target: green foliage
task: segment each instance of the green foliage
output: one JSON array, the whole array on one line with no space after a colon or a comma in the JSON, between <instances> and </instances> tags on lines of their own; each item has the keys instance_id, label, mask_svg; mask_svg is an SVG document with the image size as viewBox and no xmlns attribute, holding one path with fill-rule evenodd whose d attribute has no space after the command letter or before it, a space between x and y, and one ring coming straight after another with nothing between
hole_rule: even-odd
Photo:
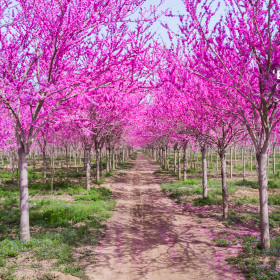
<instances>
[{"instance_id":1,"label":"green foliage","mask_svg":"<svg viewBox=\"0 0 280 280\"><path fill-rule=\"evenodd\" d=\"M12 230L18 230L19 213L18 200L18 196L14 197L8 197L0 203L0 229L1 233L5 234L0 242L0 265L5 266L7 258L16 257L19 253L28 251L39 260L46 259L57 259L59 264L61 264L73 262L73 246L78 246L84 244L95 245L102 232L99 230L105 226L101 223L111 216L111 212L116 204L110 199L111 191L105 188L97 188L85 193L94 198L89 201L84 200L67 202L62 200L46 198L47 199L30 200L30 222L31 226L39 228L53 228L60 227L59 232L48 232L33 234L30 242L23 242L6 236ZM68 182L61 185L65 190L69 190ZM84 223L78 228L74 225L79 222ZM33 185L35 189L41 185ZM10 188L14 191L14 186ZM5 190L1 189L5 194ZM83 275L81 271L80 275Z\"/></svg>"},{"instance_id":2,"label":"green foliage","mask_svg":"<svg viewBox=\"0 0 280 280\"><path fill-rule=\"evenodd\" d=\"M233 201L240 205L245 204L258 204L259 202L259 198L255 198L254 196L253 198L247 197L246 195L242 198L235 198L231 200Z\"/></svg>"},{"instance_id":3,"label":"green foliage","mask_svg":"<svg viewBox=\"0 0 280 280\"><path fill-rule=\"evenodd\" d=\"M197 198L193 200L193 205L196 206L214 205L222 205L222 198L218 197L209 197L209 196L205 198Z\"/></svg>"},{"instance_id":4,"label":"green foliage","mask_svg":"<svg viewBox=\"0 0 280 280\"><path fill-rule=\"evenodd\" d=\"M268 197L268 204L271 205L280 205L280 195L275 195Z\"/></svg>"},{"instance_id":5,"label":"green foliage","mask_svg":"<svg viewBox=\"0 0 280 280\"><path fill-rule=\"evenodd\" d=\"M101 180L94 180L93 183L99 186L102 184L103 184L105 183Z\"/></svg>"},{"instance_id":6,"label":"green foliage","mask_svg":"<svg viewBox=\"0 0 280 280\"><path fill-rule=\"evenodd\" d=\"M268 188L271 189L276 189L280 188L280 181L278 180L269 180L268 183Z\"/></svg>"},{"instance_id":7,"label":"green foliage","mask_svg":"<svg viewBox=\"0 0 280 280\"><path fill-rule=\"evenodd\" d=\"M110 177L113 175L111 172L106 172L104 175L105 178Z\"/></svg>"},{"instance_id":8,"label":"green foliage","mask_svg":"<svg viewBox=\"0 0 280 280\"><path fill-rule=\"evenodd\" d=\"M193 169L189 168L191 169L187 169L186 172L191 174L199 172L197 170Z\"/></svg>"},{"instance_id":9,"label":"green foliage","mask_svg":"<svg viewBox=\"0 0 280 280\"><path fill-rule=\"evenodd\" d=\"M269 178L271 178L280 179L280 171L278 171L274 174L269 174ZM276 168L279 169L280 167L280 165L278 164L277 163ZM278 165L279 167L277 167Z\"/></svg>"},{"instance_id":10,"label":"green foliage","mask_svg":"<svg viewBox=\"0 0 280 280\"><path fill-rule=\"evenodd\" d=\"M70 274L77 277L84 279L86 278L84 268L82 268L79 266L77 266L67 265L63 270L64 273Z\"/></svg>"},{"instance_id":11,"label":"green foliage","mask_svg":"<svg viewBox=\"0 0 280 280\"><path fill-rule=\"evenodd\" d=\"M174 182L162 184L161 185L162 190L165 194L167 191L171 192L168 196L172 199L177 199L182 196L188 195L188 196L196 194L202 194L202 190L201 188L197 186L200 182L200 181L193 179L187 179L189 180L178 182Z\"/></svg>"},{"instance_id":12,"label":"green foliage","mask_svg":"<svg viewBox=\"0 0 280 280\"><path fill-rule=\"evenodd\" d=\"M235 184L238 186L248 186L254 189L258 189L259 187L258 182L256 181L248 181L245 179L246 180L237 181Z\"/></svg>"},{"instance_id":13,"label":"green foliage","mask_svg":"<svg viewBox=\"0 0 280 280\"><path fill-rule=\"evenodd\" d=\"M227 259L228 262L235 265L244 275L248 279L255 280L259 280L268 279L266 280L280 279L280 271L276 269L276 261L270 261L269 265L264 265L263 260L262 262L261 257L271 256L275 256L280 257L280 236L277 237L271 240L271 249L267 251L263 250L260 250L260 241L255 237L247 237L244 241L242 247L242 251L239 256Z\"/></svg>"},{"instance_id":14,"label":"green foliage","mask_svg":"<svg viewBox=\"0 0 280 280\"><path fill-rule=\"evenodd\" d=\"M95 189L89 190L87 194L81 196L77 196L76 195L75 200L86 200L90 201L90 200L94 201L101 200L99 199L105 200L109 199L109 195L112 193L109 189L105 188L99 188Z\"/></svg>"}]
</instances>

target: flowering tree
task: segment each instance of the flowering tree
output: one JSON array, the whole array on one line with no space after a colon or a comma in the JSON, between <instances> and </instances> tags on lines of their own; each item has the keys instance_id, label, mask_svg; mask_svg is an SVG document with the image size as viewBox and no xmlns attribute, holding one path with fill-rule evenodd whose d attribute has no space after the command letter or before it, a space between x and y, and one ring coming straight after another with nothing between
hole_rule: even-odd
<instances>
[{"instance_id":1,"label":"flowering tree","mask_svg":"<svg viewBox=\"0 0 280 280\"><path fill-rule=\"evenodd\" d=\"M268 250L270 246L267 195L267 152L272 132L280 121L279 100L279 93L276 76L272 73L277 72L280 63L279 32L280 25L279 2L275 0L264 1L266 0L255 1L241 0L236 1L227 0L223 1L227 8L227 14L217 23L211 31L210 27L211 21L217 10L212 8L209 1L202 1L185 2L188 15L182 22L181 29L183 36L182 43L191 47L192 51L188 56L186 47L185 49L186 56L193 57L184 65L189 71L216 85L221 95L221 103L231 103L236 109L232 111L226 110L227 114L239 119L246 128L254 145L258 164L258 172L260 203L261 231L261 247ZM215 107L219 110L219 104Z\"/></svg>"},{"instance_id":2,"label":"flowering tree","mask_svg":"<svg viewBox=\"0 0 280 280\"><path fill-rule=\"evenodd\" d=\"M106 37L106 31L117 36L119 30L128 26L120 24L138 9L144 1L140 0L125 1L121 0L114 1L94 0L66 0L58 1L46 0L40 1L19 0L11 2L7 1L1 2L0 14L2 14L1 23L5 27L1 28L0 47L0 86L1 90L0 99L0 105L10 114L9 119L13 124L17 142L19 163L20 191L20 240L30 240L29 222L28 191L27 158L30 148L40 131L61 105L81 92L81 88L88 90L94 90L110 83L109 79L101 79L102 75L118 65L117 60L125 47L115 48L120 45L118 39L110 45ZM139 36L142 36L145 13L143 12L140 19L136 20ZM154 20L153 16L148 20L148 25ZM155 10L150 10L152 16Z\"/></svg>"}]
</instances>

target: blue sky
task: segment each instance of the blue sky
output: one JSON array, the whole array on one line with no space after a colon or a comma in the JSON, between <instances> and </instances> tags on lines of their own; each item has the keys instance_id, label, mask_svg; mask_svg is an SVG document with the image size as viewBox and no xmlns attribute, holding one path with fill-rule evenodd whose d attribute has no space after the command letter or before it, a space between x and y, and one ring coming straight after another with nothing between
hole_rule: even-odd
<instances>
[{"instance_id":1,"label":"blue sky","mask_svg":"<svg viewBox=\"0 0 280 280\"><path fill-rule=\"evenodd\" d=\"M184 3L182 0L165 0L165 1L161 6L160 10L165 10L169 8L169 10L171 10L173 15L178 17L170 17L162 16L159 21L158 21L152 26L151 31L155 32L157 33L155 37L159 42L163 42L168 45L170 45L170 41L169 37L165 28L161 26L160 22L165 23L167 23L169 27L174 33L179 34L180 34L179 25L180 21L178 15L182 15L186 14L186 11ZM222 2L221 0L221 5L219 11L215 17L213 19L215 20L211 22L212 26L216 20L219 20L221 14L224 13L225 7ZM147 0L145 4L145 6L154 5L160 1L158 0ZM213 2L215 7L219 1L220 0L217 0Z\"/></svg>"},{"instance_id":2,"label":"blue sky","mask_svg":"<svg viewBox=\"0 0 280 280\"><path fill-rule=\"evenodd\" d=\"M169 45L170 44L170 40L166 30L160 23L160 22L165 23L167 23L170 29L176 33L180 33L179 27L178 26L180 22L178 17L170 17L162 16L159 21L158 21L152 26L151 31L156 32L156 37L159 42L163 42ZM185 14L185 6L182 0L165 0L165 1L161 6L160 10L165 10L170 9L173 15ZM145 6L153 5L159 2L158 0L147 0Z\"/></svg>"}]
</instances>

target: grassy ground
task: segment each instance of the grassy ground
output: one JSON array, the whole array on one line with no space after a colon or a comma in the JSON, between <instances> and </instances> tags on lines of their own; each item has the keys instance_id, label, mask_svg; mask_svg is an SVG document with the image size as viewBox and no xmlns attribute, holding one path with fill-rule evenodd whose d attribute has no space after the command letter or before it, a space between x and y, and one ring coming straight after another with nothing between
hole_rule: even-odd
<instances>
[{"instance_id":1,"label":"grassy ground","mask_svg":"<svg viewBox=\"0 0 280 280\"><path fill-rule=\"evenodd\" d=\"M233 169L233 178L228 178L228 183L230 206L229 220L223 221L222 217L222 194L220 174L220 165L216 171L216 164L214 156L212 164L209 158L208 197L202 199L202 174L200 161L201 157L194 167L194 163L188 168L186 181L179 180L178 175L173 172L174 155L171 153L170 166L170 170L160 169L155 172L156 173L170 176L174 176L174 181L170 183L161 184L162 191L177 203L182 205L184 211L197 217L202 225L204 219L211 219L225 225L226 230L211 232L212 240L218 246L229 247L233 246L240 247L240 252L238 256L226 260L234 265L245 275L246 279L280 279L280 263L279 259L280 253L280 177L279 164L276 165L276 174L272 174L272 160L271 158L269 169L269 180L268 184L269 200L268 198L271 235L271 250L265 251L260 249L260 230L258 185L255 166L251 172L251 167L247 162L246 169L245 180L243 180L243 168L241 158L238 158L236 164ZM280 158L278 154L275 161L280 163Z\"/></svg>"},{"instance_id":2,"label":"grassy ground","mask_svg":"<svg viewBox=\"0 0 280 280\"><path fill-rule=\"evenodd\" d=\"M85 265L95 261L94 247L104 235L104 231L106 227L105 221L111 216L115 203L111 197L111 191L107 188L97 186L102 184L107 177L113 176L113 172L106 172L99 182L92 180L96 187L87 192L85 188L84 172L76 172L76 168L70 169L71 173L67 174L66 168L56 168L56 174L52 195L50 181L43 185L42 161L35 169L29 169L30 219L31 234L32 238L30 242L19 242L19 188L16 182L12 182L12 172L5 170L5 166L0 169L1 184L0 189L0 279L21 279L21 272L32 270L31 275L35 279L54 279L53 270L79 277L81 279L87 279L84 271ZM118 169L129 169L132 165L128 162L118 164Z\"/></svg>"}]
</instances>

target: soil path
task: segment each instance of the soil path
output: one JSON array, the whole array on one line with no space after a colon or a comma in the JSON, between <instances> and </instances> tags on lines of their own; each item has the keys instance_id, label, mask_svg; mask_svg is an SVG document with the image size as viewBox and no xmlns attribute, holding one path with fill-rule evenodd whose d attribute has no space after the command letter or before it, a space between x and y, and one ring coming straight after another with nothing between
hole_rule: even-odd
<instances>
[{"instance_id":1,"label":"soil path","mask_svg":"<svg viewBox=\"0 0 280 280\"><path fill-rule=\"evenodd\" d=\"M211 225L204 222L200 224L198 219L182 211L182 209L161 192L160 183L166 181L166 177L152 173L159 167L142 153L138 153L132 169L122 171L117 178L114 178L111 186L117 203L113 216L109 219L105 237L95 251L97 260L95 264L90 265L85 269L89 279L106 280L139 280L143 279L162 280L186 280L243 279L243 276L237 274L224 260L236 252L231 249L218 247L213 244L207 232L207 227Z\"/></svg>"}]
</instances>

